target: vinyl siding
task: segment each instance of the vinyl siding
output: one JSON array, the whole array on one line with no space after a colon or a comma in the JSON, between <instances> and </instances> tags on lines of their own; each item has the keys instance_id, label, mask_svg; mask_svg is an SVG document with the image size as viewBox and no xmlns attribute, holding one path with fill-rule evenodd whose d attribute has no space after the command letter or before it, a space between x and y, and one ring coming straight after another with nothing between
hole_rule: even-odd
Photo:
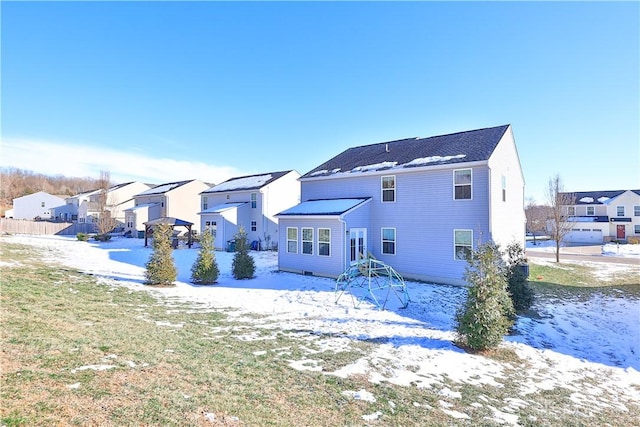
<instances>
[{"instance_id":1,"label":"vinyl siding","mask_svg":"<svg viewBox=\"0 0 640 427\"><path fill-rule=\"evenodd\" d=\"M403 171L396 173L396 202L381 203L381 175L394 175L388 171L380 174L360 174L339 179L303 181L302 190L303 200L327 198L356 197L373 197L369 204L368 249L375 257L389 264L406 277L448 283L461 283L467 262L454 260L453 229L472 229L474 236L474 244L480 239L488 240L489 236L488 179L488 170L486 166L477 166L472 168L473 173L472 200L453 200L453 168ZM396 228L396 255L383 255L381 245L381 227ZM349 228L354 226L348 221ZM458 165L455 169L464 168Z\"/></svg>"},{"instance_id":2,"label":"vinyl siding","mask_svg":"<svg viewBox=\"0 0 640 427\"><path fill-rule=\"evenodd\" d=\"M503 136L489 160L490 178L488 183L490 190L490 212L491 216L490 231L490 238L504 249L509 244L515 242L524 247L525 241L524 181L512 133L509 129ZM502 186L503 176L506 181L506 201L503 201Z\"/></svg>"},{"instance_id":3,"label":"vinyl siding","mask_svg":"<svg viewBox=\"0 0 640 427\"><path fill-rule=\"evenodd\" d=\"M282 231L279 235L278 263L280 270L299 273L307 272L319 276L336 277L343 272L345 255L344 248L344 226L336 217L326 218L290 218L280 217L279 226ZM330 256L320 256L317 251L318 233L318 228L329 228L331 232ZM301 254L301 227L314 228L314 255ZM286 231L288 227L298 227L298 254L287 253L287 240Z\"/></svg>"}]
</instances>

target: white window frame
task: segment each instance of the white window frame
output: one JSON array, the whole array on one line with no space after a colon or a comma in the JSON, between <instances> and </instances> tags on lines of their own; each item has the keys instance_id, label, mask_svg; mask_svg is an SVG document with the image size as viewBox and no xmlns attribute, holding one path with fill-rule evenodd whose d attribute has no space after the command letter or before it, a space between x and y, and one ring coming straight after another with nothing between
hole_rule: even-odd
<instances>
[{"instance_id":1,"label":"white window frame","mask_svg":"<svg viewBox=\"0 0 640 427\"><path fill-rule=\"evenodd\" d=\"M635 224L634 227L634 234L640 234L640 226L639 224Z\"/></svg>"},{"instance_id":2,"label":"white window frame","mask_svg":"<svg viewBox=\"0 0 640 427\"><path fill-rule=\"evenodd\" d=\"M203 210L207 210L208 208L208 198L207 196L203 196Z\"/></svg>"},{"instance_id":3,"label":"white window frame","mask_svg":"<svg viewBox=\"0 0 640 427\"><path fill-rule=\"evenodd\" d=\"M250 224L250 228L252 232L256 232L257 230L257 221L251 221Z\"/></svg>"},{"instance_id":4,"label":"white window frame","mask_svg":"<svg viewBox=\"0 0 640 427\"><path fill-rule=\"evenodd\" d=\"M458 253L457 246L464 247L469 247L469 256L473 250L473 229L454 229L453 234L453 252L454 260L461 261L467 261L467 257L462 258L458 257ZM458 244L456 240L456 234L459 232L466 232L470 233L470 244Z\"/></svg>"},{"instance_id":5,"label":"white window frame","mask_svg":"<svg viewBox=\"0 0 640 427\"><path fill-rule=\"evenodd\" d=\"M311 227L301 227L301 253L304 255L313 255L314 239L314 229ZM310 238L305 239L305 231L311 233ZM306 247L309 251L305 251L305 243L307 244Z\"/></svg>"},{"instance_id":6,"label":"white window frame","mask_svg":"<svg viewBox=\"0 0 640 427\"><path fill-rule=\"evenodd\" d=\"M567 209L567 215L570 216L575 216L576 214L576 210L574 206L568 206Z\"/></svg>"},{"instance_id":7,"label":"white window frame","mask_svg":"<svg viewBox=\"0 0 640 427\"><path fill-rule=\"evenodd\" d=\"M634 216L640 216L640 205L635 205L634 208Z\"/></svg>"},{"instance_id":8,"label":"white window frame","mask_svg":"<svg viewBox=\"0 0 640 427\"><path fill-rule=\"evenodd\" d=\"M595 216L595 207L593 206L587 206L586 209L586 215L589 216Z\"/></svg>"},{"instance_id":9,"label":"white window frame","mask_svg":"<svg viewBox=\"0 0 640 427\"><path fill-rule=\"evenodd\" d=\"M465 168L463 169L455 169L453 172L453 200L473 200L473 168ZM465 171L469 171L470 181L469 183L464 183L460 184L456 183L456 173ZM464 187L469 186L470 190L470 194L469 198L456 198L456 187Z\"/></svg>"},{"instance_id":10,"label":"white window frame","mask_svg":"<svg viewBox=\"0 0 640 427\"><path fill-rule=\"evenodd\" d=\"M396 200L396 195L397 181L395 175L385 175L381 177L381 203L394 203ZM391 187L385 187L385 179L389 178L393 179L392 180L393 186ZM393 196L393 200L385 200L385 192L390 192Z\"/></svg>"},{"instance_id":11,"label":"white window frame","mask_svg":"<svg viewBox=\"0 0 640 427\"><path fill-rule=\"evenodd\" d=\"M506 202L506 195L507 187L506 176L504 175L501 176L502 192L502 201L505 202Z\"/></svg>"},{"instance_id":12,"label":"white window frame","mask_svg":"<svg viewBox=\"0 0 640 427\"><path fill-rule=\"evenodd\" d=\"M382 227L381 230L381 253L385 255L396 255L397 251L397 231L395 227ZM393 232L393 240L385 239L384 236L384 231L387 230L392 230ZM385 249L385 243L392 243L393 245L393 252L386 252Z\"/></svg>"},{"instance_id":13,"label":"white window frame","mask_svg":"<svg viewBox=\"0 0 640 427\"><path fill-rule=\"evenodd\" d=\"M625 215L625 206L616 206L616 216L619 217L624 217Z\"/></svg>"},{"instance_id":14,"label":"white window frame","mask_svg":"<svg viewBox=\"0 0 640 427\"><path fill-rule=\"evenodd\" d=\"M331 229L329 228L319 228L317 229L318 235L318 255L321 256L331 256ZM321 245L326 245L328 249L326 254L323 254L323 251L321 249ZM326 231L326 235L328 238L328 240L324 240L322 231Z\"/></svg>"},{"instance_id":15,"label":"white window frame","mask_svg":"<svg viewBox=\"0 0 640 427\"><path fill-rule=\"evenodd\" d=\"M287 227L286 231L287 247L287 253L292 253L297 254L298 252L298 228L296 227ZM290 234L289 231L291 230L295 230L295 240L290 238ZM295 250L293 251L292 252L290 243L295 241Z\"/></svg>"},{"instance_id":16,"label":"white window frame","mask_svg":"<svg viewBox=\"0 0 640 427\"><path fill-rule=\"evenodd\" d=\"M257 193L253 192L250 194L251 208L253 209L257 208Z\"/></svg>"}]
</instances>

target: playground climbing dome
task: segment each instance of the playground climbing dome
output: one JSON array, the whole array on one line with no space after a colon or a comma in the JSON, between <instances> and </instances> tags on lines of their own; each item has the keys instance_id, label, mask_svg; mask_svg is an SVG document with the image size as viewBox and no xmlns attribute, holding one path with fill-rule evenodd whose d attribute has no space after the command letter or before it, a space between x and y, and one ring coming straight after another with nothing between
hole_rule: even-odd
<instances>
[{"instance_id":1,"label":"playground climbing dome","mask_svg":"<svg viewBox=\"0 0 640 427\"><path fill-rule=\"evenodd\" d=\"M336 305L342 296L346 294L351 298L355 308L359 307L363 301L369 300L380 309L384 309L389 299L395 297L399 300L401 308L406 308L410 300L409 295L404 280L401 275L390 266L381 261L369 256L350 266L338 278L336 282L335 295Z\"/></svg>"}]
</instances>

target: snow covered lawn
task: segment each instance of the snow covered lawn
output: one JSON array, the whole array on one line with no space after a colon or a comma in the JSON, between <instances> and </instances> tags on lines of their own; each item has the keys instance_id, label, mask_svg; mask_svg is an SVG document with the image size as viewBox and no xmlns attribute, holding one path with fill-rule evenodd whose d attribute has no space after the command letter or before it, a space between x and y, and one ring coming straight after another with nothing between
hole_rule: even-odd
<instances>
[{"instance_id":1,"label":"snow covered lawn","mask_svg":"<svg viewBox=\"0 0 640 427\"><path fill-rule=\"evenodd\" d=\"M570 404L547 410L584 417L581 422L588 424L590 416L604 410L612 410L627 414L640 414L640 295L615 289L588 291L560 298L551 294L538 298L530 316L518 318L514 335L507 337L502 346L518 354L519 362L505 362L479 355L468 354L453 345L454 313L465 297L465 288L412 282L406 283L411 300L407 309L399 309L392 299L384 312L366 303L355 309L350 298L343 298L335 304L334 280L277 272L277 253L252 251L257 266L256 279L235 281L230 274L233 253L216 252L221 274L219 284L212 286L194 286L189 283L190 269L197 255L197 249L180 249L173 252L179 274L174 288L150 288L144 286L144 265L151 251L138 239L116 238L107 243L83 242L68 237L15 235L1 237L0 241L37 246L45 249L49 260L94 275L103 283L149 292L168 304L177 301L189 303L196 309L231 309L227 315L253 323L254 330L244 328L235 332L238 340L252 340L259 334L289 331L301 341L302 357L289 359L291 369L317 371L342 378L362 374L372 383L384 382L406 387L433 388L441 394L438 410L449 416L452 424L470 417L460 406L490 408L493 414L489 421L498 424L518 425L518 413L527 413L531 395L568 389ZM494 388L515 387L518 393L500 401L480 396L474 402L461 404L461 397L465 384ZM334 369L317 353L330 352L337 354L363 341L376 344L356 361ZM345 390L345 395L374 402L377 397L367 390ZM363 414L363 421L374 422L383 412ZM3 258L0 268L10 268L16 264Z\"/></svg>"}]
</instances>

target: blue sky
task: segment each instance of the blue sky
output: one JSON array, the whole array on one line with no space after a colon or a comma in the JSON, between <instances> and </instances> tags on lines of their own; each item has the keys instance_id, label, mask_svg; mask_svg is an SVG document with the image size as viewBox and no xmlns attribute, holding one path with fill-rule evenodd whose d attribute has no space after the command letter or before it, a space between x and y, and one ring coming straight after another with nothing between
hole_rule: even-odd
<instances>
[{"instance_id":1,"label":"blue sky","mask_svg":"<svg viewBox=\"0 0 640 427\"><path fill-rule=\"evenodd\" d=\"M1 6L2 136L0 164L42 173L98 177L100 170L109 170L114 181L140 180L157 183L194 178L217 183L232 176L290 169L305 173L349 147L415 136L423 137L512 123L526 181L526 194L542 202L548 178L559 172L567 191L640 188L639 2L238 2L3 2Z\"/></svg>"}]
</instances>

